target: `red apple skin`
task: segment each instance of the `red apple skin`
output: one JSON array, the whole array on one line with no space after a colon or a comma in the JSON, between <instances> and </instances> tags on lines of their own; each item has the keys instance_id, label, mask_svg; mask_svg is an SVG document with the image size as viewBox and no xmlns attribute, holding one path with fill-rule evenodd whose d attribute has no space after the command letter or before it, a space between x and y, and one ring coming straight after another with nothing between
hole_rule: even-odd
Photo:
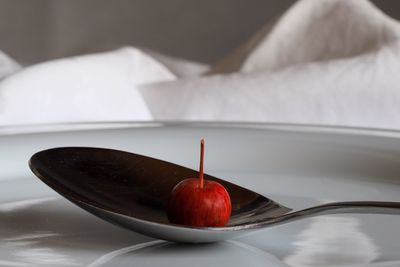
<instances>
[{"instance_id":1,"label":"red apple skin","mask_svg":"<svg viewBox=\"0 0 400 267\"><path fill-rule=\"evenodd\" d=\"M199 227L221 227L226 225L231 215L231 201L228 193L222 185L214 181L204 180L203 188L200 187L199 178L188 178L177 184L172 191L168 202L167 211L168 218L171 223Z\"/></svg>"}]
</instances>

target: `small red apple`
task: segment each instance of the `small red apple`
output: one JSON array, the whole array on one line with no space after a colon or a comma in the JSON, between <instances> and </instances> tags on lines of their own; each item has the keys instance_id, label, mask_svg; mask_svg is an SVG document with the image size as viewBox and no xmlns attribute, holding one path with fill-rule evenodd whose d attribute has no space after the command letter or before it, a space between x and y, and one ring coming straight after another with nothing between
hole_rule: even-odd
<instances>
[{"instance_id":1,"label":"small red apple","mask_svg":"<svg viewBox=\"0 0 400 267\"><path fill-rule=\"evenodd\" d=\"M226 189L219 183L204 179L204 139L201 140L200 165L199 178L189 178L182 181L174 187L169 198L167 209L168 220L172 223L200 227L221 227L227 224L231 214L231 203L229 195Z\"/></svg>"}]
</instances>

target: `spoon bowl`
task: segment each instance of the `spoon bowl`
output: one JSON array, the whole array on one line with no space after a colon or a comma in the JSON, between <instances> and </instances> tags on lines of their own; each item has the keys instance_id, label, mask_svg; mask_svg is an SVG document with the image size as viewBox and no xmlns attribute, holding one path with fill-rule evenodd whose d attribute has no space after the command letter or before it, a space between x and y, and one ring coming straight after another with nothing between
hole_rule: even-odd
<instances>
[{"instance_id":1,"label":"spoon bowl","mask_svg":"<svg viewBox=\"0 0 400 267\"><path fill-rule=\"evenodd\" d=\"M232 210L231 218L225 227L193 227L168 223L166 212L166 206L170 193L175 185L186 178L199 176L197 171L164 161L141 155L112 149L81 147L63 147L40 151L32 156L29 163L31 169L37 177L54 190L78 206L103 219L116 225L150 236L161 239L178 242L195 243L216 242L236 237L243 234L270 226L276 225L311 216L336 213L379 213L400 214L400 203L394 202L347 202L327 204L299 211L295 211L257 193L234 184L212 176L205 175L205 179L216 181L222 184L227 190L231 198Z\"/></svg>"}]
</instances>

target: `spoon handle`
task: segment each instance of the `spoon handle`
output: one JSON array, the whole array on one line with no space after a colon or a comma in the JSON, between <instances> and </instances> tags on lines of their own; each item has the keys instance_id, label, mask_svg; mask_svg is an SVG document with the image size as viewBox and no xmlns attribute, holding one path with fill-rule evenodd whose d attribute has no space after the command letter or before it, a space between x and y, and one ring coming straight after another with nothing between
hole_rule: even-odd
<instances>
[{"instance_id":1,"label":"spoon handle","mask_svg":"<svg viewBox=\"0 0 400 267\"><path fill-rule=\"evenodd\" d=\"M390 202L368 201L355 201L353 202L342 202L330 203L317 206L293 212L288 213L284 215L273 218L268 218L252 224L249 228L260 228L268 226L277 225L311 217L323 215L338 214L345 214L349 213L356 214L381 214L400 215L400 202Z\"/></svg>"}]
</instances>

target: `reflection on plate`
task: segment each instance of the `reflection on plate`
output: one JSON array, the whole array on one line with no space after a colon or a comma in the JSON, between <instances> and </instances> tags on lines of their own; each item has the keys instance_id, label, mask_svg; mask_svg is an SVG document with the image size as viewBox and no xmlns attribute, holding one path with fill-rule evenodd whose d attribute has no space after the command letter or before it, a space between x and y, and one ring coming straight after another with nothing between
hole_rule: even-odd
<instances>
[{"instance_id":1,"label":"reflection on plate","mask_svg":"<svg viewBox=\"0 0 400 267\"><path fill-rule=\"evenodd\" d=\"M0 203L0 227L3 231L1 238L0 253L0 265L13 266L24 266L28 265L47 266L125 266L134 258L135 265L142 266L146 264L152 266L168 265L183 266L206 266L230 264L228 266L239 266L247 263L253 266L264 266L269 263L273 266L286 266L272 254L237 241L230 241L213 244L197 245L185 245L156 240L120 229L102 221L74 206L65 200L48 191L48 196L32 198L18 201ZM29 180L22 180L17 183L9 182L2 182L9 188L23 186L35 190L41 186Z\"/></svg>"},{"instance_id":2,"label":"reflection on plate","mask_svg":"<svg viewBox=\"0 0 400 267\"><path fill-rule=\"evenodd\" d=\"M281 130L222 127L199 127L189 126L114 129L0 136L0 251L0 266L114 266L139 265L188 266L220 265L239 266L370 266L400 266L400 248L398 227L400 220L399 216L356 215L324 216L280 226L223 243L198 246L179 245L152 239L111 225L81 210L59 196L35 178L28 169L27 160L36 151L57 146L84 145L121 149L170 160L191 168L197 168L196 141L200 135L206 137L210 146L207 160L208 172L253 189L291 207L300 208L330 201L353 200L366 200L399 201L400 143L394 133L387 137L318 131L308 132L303 129ZM241 154L234 154L228 146L233 143L238 144ZM251 156L257 160L246 161Z\"/></svg>"}]
</instances>

